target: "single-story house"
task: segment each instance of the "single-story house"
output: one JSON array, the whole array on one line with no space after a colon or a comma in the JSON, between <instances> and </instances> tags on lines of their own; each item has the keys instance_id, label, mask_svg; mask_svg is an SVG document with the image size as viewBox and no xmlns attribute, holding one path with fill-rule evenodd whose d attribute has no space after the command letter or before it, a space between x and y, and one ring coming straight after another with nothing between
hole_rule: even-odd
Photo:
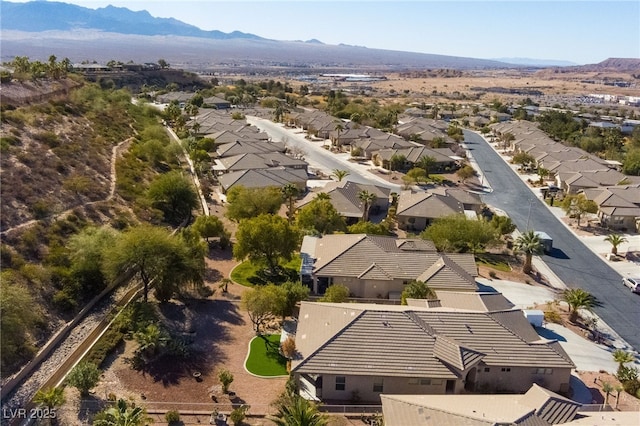
<instances>
[{"instance_id":1,"label":"single-story house","mask_svg":"<svg viewBox=\"0 0 640 426\"><path fill-rule=\"evenodd\" d=\"M265 169L273 167L283 167L295 169L303 169L306 173L308 164L302 160L290 157L280 152L271 152L262 154L248 153L225 157L216 159L212 169L218 174L227 173L235 171L257 169Z\"/></svg>"},{"instance_id":2,"label":"single-story house","mask_svg":"<svg viewBox=\"0 0 640 426\"><path fill-rule=\"evenodd\" d=\"M399 195L396 213L396 220L400 229L416 232L422 231L426 228L436 219L455 214L464 214L464 205L454 197L428 192L422 192L402 191Z\"/></svg>"},{"instance_id":3,"label":"single-story house","mask_svg":"<svg viewBox=\"0 0 640 426\"><path fill-rule=\"evenodd\" d=\"M478 290L475 278L478 274L474 255L469 253L438 253L432 242L420 239L398 239L394 237L362 234L335 234L320 237L304 236L301 252L302 261L301 270L301 281L310 286L314 294L324 294L327 287L333 284L341 284L347 286L354 297L367 298L399 299L401 293L411 280L421 280L435 290L468 291L473 292Z\"/></svg>"},{"instance_id":4,"label":"single-story house","mask_svg":"<svg viewBox=\"0 0 640 426\"><path fill-rule=\"evenodd\" d=\"M446 307L427 307L374 304L301 302L295 340L298 356L292 360L291 373L299 384L301 396L313 400L350 401L356 396L363 402L379 403L382 394L441 395L468 392L526 392L534 383L556 392L567 392L574 364L557 341L540 337L526 319L521 310L476 311Z\"/></svg>"},{"instance_id":5,"label":"single-story house","mask_svg":"<svg viewBox=\"0 0 640 426\"><path fill-rule=\"evenodd\" d=\"M259 141L248 139L240 139L233 142L221 144L216 147L216 151L217 157L226 157L244 154L263 154L273 152L278 152L282 153L286 152L286 146L281 142L271 142Z\"/></svg>"},{"instance_id":6,"label":"single-story house","mask_svg":"<svg viewBox=\"0 0 640 426\"><path fill-rule=\"evenodd\" d=\"M583 191L586 198L595 202L598 207L598 217L602 225L610 229L635 232L640 232L640 183L631 185L613 186L602 188L587 189Z\"/></svg>"},{"instance_id":7,"label":"single-story house","mask_svg":"<svg viewBox=\"0 0 640 426\"><path fill-rule=\"evenodd\" d=\"M242 170L220 175L218 179L222 192L226 193L237 184L246 188L261 188L273 186L282 188L288 184L294 184L301 191L306 190L307 175L306 171L302 169L294 169L282 167L274 167L265 169Z\"/></svg>"},{"instance_id":8,"label":"single-story house","mask_svg":"<svg viewBox=\"0 0 640 426\"><path fill-rule=\"evenodd\" d=\"M373 154L374 161L378 161L384 169L391 170L391 159L395 156L404 156L405 160L404 164L399 169L406 170L412 168L415 164L419 162L422 157L431 157L435 160L433 168L430 172L444 171L448 168L452 169L456 167L458 157L455 154L450 148L430 148L423 146L416 146L412 147L395 149L381 149Z\"/></svg>"}]
</instances>

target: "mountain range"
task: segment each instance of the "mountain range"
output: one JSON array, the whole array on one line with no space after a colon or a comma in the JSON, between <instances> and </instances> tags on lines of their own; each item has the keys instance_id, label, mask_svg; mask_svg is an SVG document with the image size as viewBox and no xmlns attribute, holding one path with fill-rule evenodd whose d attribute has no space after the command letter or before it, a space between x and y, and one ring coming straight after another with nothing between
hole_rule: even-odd
<instances>
[{"instance_id":1,"label":"mountain range","mask_svg":"<svg viewBox=\"0 0 640 426\"><path fill-rule=\"evenodd\" d=\"M562 61L545 61L522 58L503 58L492 60L369 48L344 44L330 45L315 39L304 41L277 41L238 31L227 33L215 30L207 31L172 18L157 18L145 11L133 11L123 7L108 6L103 8L92 9L66 3L49 1L35 1L20 3L2 1L0 19L2 46L2 60L10 60L16 56L27 56L32 59L46 60L51 54L70 58L72 62L93 61L104 63L112 59L127 62L155 62L160 58L186 69L213 69L217 67L233 68L240 71L281 68L301 70L321 68L325 71L379 71L444 68L462 69L542 68L552 66L566 67L573 64Z\"/></svg>"}]
</instances>

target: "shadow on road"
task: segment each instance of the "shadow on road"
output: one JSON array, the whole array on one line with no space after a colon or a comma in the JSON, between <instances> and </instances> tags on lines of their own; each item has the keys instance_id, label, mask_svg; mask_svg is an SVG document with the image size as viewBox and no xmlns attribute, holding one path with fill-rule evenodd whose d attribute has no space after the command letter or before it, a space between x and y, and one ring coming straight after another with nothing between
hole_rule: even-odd
<instances>
[{"instance_id":1,"label":"shadow on road","mask_svg":"<svg viewBox=\"0 0 640 426\"><path fill-rule=\"evenodd\" d=\"M552 248L552 249L548 254L547 252L547 256L552 257L558 259L570 259L570 258L565 252L560 249L556 248Z\"/></svg>"}]
</instances>

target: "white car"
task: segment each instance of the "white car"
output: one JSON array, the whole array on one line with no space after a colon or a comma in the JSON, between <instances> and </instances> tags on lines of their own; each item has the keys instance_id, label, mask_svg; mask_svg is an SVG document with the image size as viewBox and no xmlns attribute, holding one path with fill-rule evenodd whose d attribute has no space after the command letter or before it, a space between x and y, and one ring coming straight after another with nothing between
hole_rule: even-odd
<instances>
[{"instance_id":1,"label":"white car","mask_svg":"<svg viewBox=\"0 0 640 426\"><path fill-rule=\"evenodd\" d=\"M630 288L632 292L640 294L640 278L634 278L626 277L622 279L622 281L625 286Z\"/></svg>"}]
</instances>

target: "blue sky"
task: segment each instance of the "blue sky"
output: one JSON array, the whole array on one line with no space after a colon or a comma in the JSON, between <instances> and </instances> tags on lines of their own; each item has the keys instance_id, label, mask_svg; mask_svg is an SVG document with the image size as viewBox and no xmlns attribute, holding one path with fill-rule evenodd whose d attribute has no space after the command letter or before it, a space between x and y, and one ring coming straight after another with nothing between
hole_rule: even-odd
<instances>
[{"instance_id":1,"label":"blue sky","mask_svg":"<svg viewBox=\"0 0 640 426\"><path fill-rule=\"evenodd\" d=\"M487 1L373 0L328 1L318 0L275 1L167 0L71 0L65 2L92 8L103 7L110 4L136 10L147 10L155 17L172 17L207 30L233 31L238 30L277 40L306 40L314 38L328 44L342 43L377 48L479 58L523 57L537 59L568 60L579 64L596 63L610 57L629 57L640 58L640 0L612 1L523 1L519 0Z\"/></svg>"}]
</instances>

